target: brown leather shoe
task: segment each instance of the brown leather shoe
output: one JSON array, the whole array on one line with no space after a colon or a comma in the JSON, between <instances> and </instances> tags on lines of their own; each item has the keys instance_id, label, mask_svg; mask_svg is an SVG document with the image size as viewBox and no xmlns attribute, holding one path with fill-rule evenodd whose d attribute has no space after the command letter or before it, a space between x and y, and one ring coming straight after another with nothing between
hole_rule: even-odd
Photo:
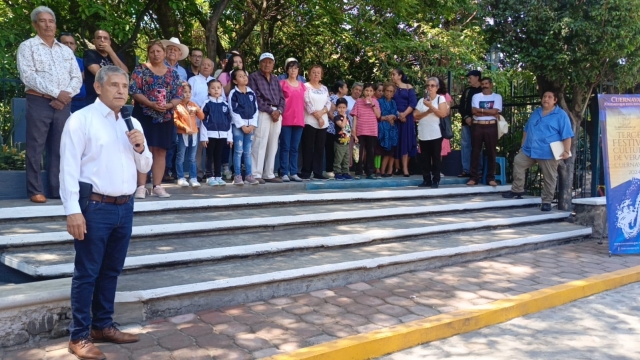
<instances>
[{"instance_id":1,"label":"brown leather shoe","mask_svg":"<svg viewBox=\"0 0 640 360\"><path fill-rule=\"evenodd\" d=\"M47 199L46 198L43 194L38 194L30 197L30 200L35 203L46 203Z\"/></svg>"},{"instance_id":2,"label":"brown leather shoe","mask_svg":"<svg viewBox=\"0 0 640 360\"><path fill-rule=\"evenodd\" d=\"M490 186L494 187L498 186L497 182L492 180L493 181L489 181L488 184Z\"/></svg>"},{"instance_id":3,"label":"brown leather shoe","mask_svg":"<svg viewBox=\"0 0 640 360\"><path fill-rule=\"evenodd\" d=\"M74 355L81 360L102 360L107 359L103 352L94 345L89 338L82 338L84 339L73 340L69 342L68 352Z\"/></svg>"},{"instance_id":4,"label":"brown leather shoe","mask_svg":"<svg viewBox=\"0 0 640 360\"><path fill-rule=\"evenodd\" d=\"M101 330L91 329L91 337L94 342L110 342L118 344L131 343L139 341L139 337L138 335L122 332L112 325L112 326Z\"/></svg>"}]
</instances>

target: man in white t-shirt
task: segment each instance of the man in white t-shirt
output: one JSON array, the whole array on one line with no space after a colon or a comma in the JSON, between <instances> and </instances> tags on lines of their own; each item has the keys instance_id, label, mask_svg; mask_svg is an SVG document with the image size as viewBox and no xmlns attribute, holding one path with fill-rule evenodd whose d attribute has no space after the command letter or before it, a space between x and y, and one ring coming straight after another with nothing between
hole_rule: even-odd
<instances>
[{"instance_id":1,"label":"man in white t-shirt","mask_svg":"<svg viewBox=\"0 0 640 360\"><path fill-rule=\"evenodd\" d=\"M498 133L497 124L502 108L502 99L501 95L492 93L493 83L491 78L486 77L481 80L482 93L474 94L472 100L472 112L473 116L472 131L472 146L471 169L470 179L467 185L477 185L482 175L482 169L480 169L480 159L483 143L485 147L485 153L487 157L487 184L493 186L497 186L495 179L496 149L498 138Z\"/></svg>"}]
</instances>

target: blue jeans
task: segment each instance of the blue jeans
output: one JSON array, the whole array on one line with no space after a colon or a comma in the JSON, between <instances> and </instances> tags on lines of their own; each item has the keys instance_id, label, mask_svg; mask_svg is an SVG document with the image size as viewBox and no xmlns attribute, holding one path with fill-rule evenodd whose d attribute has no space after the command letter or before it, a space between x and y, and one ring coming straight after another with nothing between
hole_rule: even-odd
<instances>
[{"instance_id":1,"label":"blue jeans","mask_svg":"<svg viewBox=\"0 0 640 360\"><path fill-rule=\"evenodd\" d=\"M242 159L244 156L245 172L246 175L252 175L252 162L251 151L254 133L246 134L234 125L232 125L233 137L234 144L233 145L234 152L233 161L235 175L241 175L241 165Z\"/></svg>"},{"instance_id":2,"label":"blue jeans","mask_svg":"<svg viewBox=\"0 0 640 360\"><path fill-rule=\"evenodd\" d=\"M467 174L471 174L471 157L472 151L471 130L471 126L462 126L461 133L461 151L462 171ZM483 167L483 154L481 151L480 160L480 169L484 168Z\"/></svg>"},{"instance_id":3,"label":"blue jeans","mask_svg":"<svg viewBox=\"0 0 640 360\"><path fill-rule=\"evenodd\" d=\"M298 171L298 150L304 127L298 126L282 126L282 127L279 139L279 155L280 171L282 176L297 175Z\"/></svg>"},{"instance_id":4,"label":"blue jeans","mask_svg":"<svg viewBox=\"0 0 640 360\"><path fill-rule=\"evenodd\" d=\"M178 138L177 129L174 125L173 130L173 132L172 137L173 141L170 148L166 150L166 156L165 161L166 159L165 167L171 171L171 172L175 173L177 172L176 163L175 161L174 163L176 153L177 151L177 142Z\"/></svg>"},{"instance_id":5,"label":"blue jeans","mask_svg":"<svg viewBox=\"0 0 640 360\"><path fill-rule=\"evenodd\" d=\"M177 147L178 149L176 157L176 173L178 179L184 178L184 165L186 164L191 179L196 179L197 175L196 155L197 151L197 141L194 142L192 136L188 136L188 147L184 142L182 134L178 134L178 142Z\"/></svg>"},{"instance_id":6,"label":"blue jeans","mask_svg":"<svg viewBox=\"0 0 640 360\"><path fill-rule=\"evenodd\" d=\"M86 233L83 241L74 240L75 253L74 274L72 279L71 294L72 321L69 328L71 340L76 340L89 335L91 329L103 329L109 327L113 324L114 303L118 276L121 274L131 237L134 201L132 196L128 203L119 205L90 201L83 213L86 223Z\"/></svg>"}]
</instances>

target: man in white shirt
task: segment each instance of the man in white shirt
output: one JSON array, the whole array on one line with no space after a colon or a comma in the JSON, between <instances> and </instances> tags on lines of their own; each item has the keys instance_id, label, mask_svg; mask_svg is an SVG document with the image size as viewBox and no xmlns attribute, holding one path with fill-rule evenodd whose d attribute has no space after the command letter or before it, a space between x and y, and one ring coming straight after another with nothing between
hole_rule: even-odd
<instances>
[{"instance_id":1,"label":"man in white shirt","mask_svg":"<svg viewBox=\"0 0 640 360\"><path fill-rule=\"evenodd\" d=\"M70 114L72 97L80 92L82 84L82 76L75 56L72 50L56 40L56 18L52 10L44 6L39 6L31 12L32 25L37 32L36 36L21 43L17 53L17 65L21 80L25 84L26 100L26 157L27 193L31 201L37 203L45 203L46 199L40 173L43 150L47 147L48 163L49 196L53 198L59 198L60 137L65 123Z\"/></svg>"},{"instance_id":2,"label":"man in white shirt","mask_svg":"<svg viewBox=\"0 0 640 360\"><path fill-rule=\"evenodd\" d=\"M502 99L501 95L492 93L493 83L491 78L486 77L481 80L482 93L474 94L472 100L472 112L473 116L472 129L472 146L471 169L470 179L467 185L477 185L482 175L482 170L480 167L480 159L483 143L485 147L485 153L487 157L487 184L491 186L497 186L495 179L496 153L496 149L498 138L498 119L502 110Z\"/></svg>"},{"instance_id":3,"label":"man in white shirt","mask_svg":"<svg viewBox=\"0 0 640 360\"><path fill-rule=\"evenodd\" d=\"M115 326L112 319L117 280L122 271L132 231L133 207L133 196L137 183L137 172L147 173L151 168L152 158L139 122L132 118L133 130L129 131L120 111L128 100L129 75L117 66L104 66L97 72L94 87L99 97L94 103L72 114L64 128L61 144L60 192L67 219L67 230L73 237L76 252L71 292L72 321L70 325L69 352L82 359L105 359L104 355L91 341L122 343L138 342L138 336L121 332Z\"/></svg>"}]
</instances>

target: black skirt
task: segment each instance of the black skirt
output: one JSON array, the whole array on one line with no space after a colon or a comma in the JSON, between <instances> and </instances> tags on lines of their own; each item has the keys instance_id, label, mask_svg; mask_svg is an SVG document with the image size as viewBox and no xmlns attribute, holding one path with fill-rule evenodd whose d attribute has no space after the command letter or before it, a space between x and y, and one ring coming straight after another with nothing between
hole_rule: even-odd
<instances>
[{"instance_id":1,"label":"black skirt","mask_svg":"<svg viewBox=\"0 0 640 360\"><path fill-rule=\"evenodd\" d=\"M145 138L149 147L155 147L169 150L172 147L174 130L175 125L173 120L159 123L154 123L152 117L144 114L141 106L135 104L132 116L140 122L143 129Z\"/></svg>"}]
</instances>

